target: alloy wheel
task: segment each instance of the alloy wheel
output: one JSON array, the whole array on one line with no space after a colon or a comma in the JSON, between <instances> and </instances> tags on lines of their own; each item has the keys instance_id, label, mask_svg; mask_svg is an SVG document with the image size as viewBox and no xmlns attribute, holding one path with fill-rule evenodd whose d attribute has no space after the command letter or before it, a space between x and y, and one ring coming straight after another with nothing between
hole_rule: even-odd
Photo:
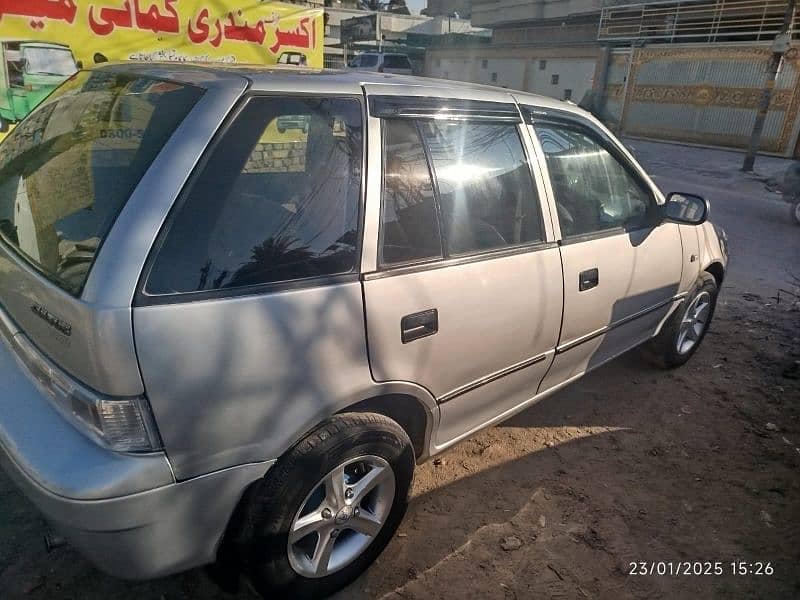
<instances>
[{"instance_id":1,"label":"alloy wheel","mask_svg":"<svg viewBox=\"0 0 800 600\"><path fill-rule=\"evenodd\" d=\"M377 456L367 455L351 459L333 469L317 483L302 503L291 524L288 539L288 558L291 566L299 575L310 578L325 577L343 568L358 558L380 532L391 510L395 493L395 478L393 470L387 461Z\"/></svg>"},{"instance_id":2,"label":"alloy wheel","mask_svg":"<svg viewBox=\"0 0 800 600\"><path fill-rule=\"evenodd\" d=\"M679 354L685 354L691 351L698 343L708 325L711 312L712 301L710 293L704 291L697 295L692 301L687 308L682 319L678 332L676 347Z\"/></svg>"}]
</instances>

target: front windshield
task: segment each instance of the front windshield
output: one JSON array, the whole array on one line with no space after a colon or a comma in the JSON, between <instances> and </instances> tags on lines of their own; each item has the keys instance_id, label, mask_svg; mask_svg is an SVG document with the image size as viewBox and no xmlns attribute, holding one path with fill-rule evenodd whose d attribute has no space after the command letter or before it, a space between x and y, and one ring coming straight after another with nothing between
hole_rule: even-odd
<instances>
[{"instance_id":1,"label":"front windshield","mask_svg":"<svg viewBox=\"0 0 800 600\"><path fill-rule=\"evenodd\" d=\"M68 77L72 75L78 70L71 51L64 49L36 46L29 46L22 49L22 55L25 60L25 69L28 74L35 74L56 75Z\"/></svg>"}]
</instances>

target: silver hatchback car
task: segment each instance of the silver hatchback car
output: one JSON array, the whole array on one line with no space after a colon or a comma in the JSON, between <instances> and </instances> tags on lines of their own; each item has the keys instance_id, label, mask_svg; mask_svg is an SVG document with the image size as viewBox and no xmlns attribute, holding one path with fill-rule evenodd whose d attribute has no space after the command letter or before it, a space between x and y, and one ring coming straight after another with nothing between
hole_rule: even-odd
<instances>
[{"instance_id":1,"label":"silver hatchback car","mask_svg":"<svg viewBox=\"0 0 800 600\"><path fill-rule=\"evenodd\" d=\"M123 578L151 578L214 562L247 575L262 594L317 598L348 584L378 556L403 518L415 465L537 401L639 344L666 368L681 365L697 350L711 320L727 262L726 237L706 222L708 203L687 193L664 197L631 155L600 122L570 104L507 90L365 72L268 71L247 68L128 64L77 73L14 130L0 147L0 462L55 528L104 571Z\"/></svg>"}]
</instances>

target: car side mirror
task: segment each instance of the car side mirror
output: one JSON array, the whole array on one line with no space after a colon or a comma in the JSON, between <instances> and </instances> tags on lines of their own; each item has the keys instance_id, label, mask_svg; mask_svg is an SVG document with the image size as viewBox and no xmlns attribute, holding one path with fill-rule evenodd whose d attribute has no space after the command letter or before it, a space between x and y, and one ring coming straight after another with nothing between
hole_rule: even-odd
<instances>
[{"instance_id":1,"label":"car side mirror","mask_svg":"<svg viewBox=\"0 0 800 600\"><path fill-rule=\"evenodd\" d=\"M678 223L695 225L699 225L703 223L707 220L709 214L710 208L709 202L704 198L700 196L692 194L680 192L674 192L669 194L663 207L663 215L666 220Z\"/></svg>"}]
</instances>

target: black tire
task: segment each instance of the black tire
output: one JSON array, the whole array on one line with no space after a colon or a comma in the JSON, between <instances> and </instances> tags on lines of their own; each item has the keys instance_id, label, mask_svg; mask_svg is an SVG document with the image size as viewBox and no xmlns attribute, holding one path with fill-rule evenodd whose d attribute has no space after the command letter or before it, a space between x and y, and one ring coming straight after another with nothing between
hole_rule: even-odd
<instances>
[{"instance_id":1,"label":"black tire","mask_svg":"<svg viewBox=\"0 0 800 600\"><path fill-rule=\"evenodd\" d=\"M714 314L718 293L718 288L715 277L707 272L703 272L683 302L665 324L659 334L647 343L644 347L645 353L652 362L661 368L670 369L681 366L686 363L697 350L702 342L710 326ZM708 294L710 298L710 308L705 325L694 344L686 352L680 352L678 348L678 341L680 333L680 327L687 310L701 294Z\"/></svg>"},{"instance_id":2,"label":"black tire","mask_svg":"<svg viewBox=\"0 0 800 600\"><path fill-rule=\"evenodd\" d=\"M9 123L7 120L2 117L0 117L0 133L6 133L8 132L10 128Z\"/></svg>"},{"instance_id":3,"label":"black tire","mask_svg":"<svg viewBox=\"0 0 800 600\"><path fill-rule=\"evenodd\" d=\"M345 413L333 417L321 424L278 461L262 480L249 489L243 500L240 529L236 545L240 566L260 594L266 598L325 598L355 580L378 556L392 538L404 515L413 478L415 459L412 443L404 430L394 421L381 415L369 413ZM379 456L388 463L395 477L395 490L391 508L380 530L357 558L339 570L322 577L303 577L292 567L288 554L289 529L302 504L328 473L348 460L365 455Z\"/></svg>"}]
</instances>

